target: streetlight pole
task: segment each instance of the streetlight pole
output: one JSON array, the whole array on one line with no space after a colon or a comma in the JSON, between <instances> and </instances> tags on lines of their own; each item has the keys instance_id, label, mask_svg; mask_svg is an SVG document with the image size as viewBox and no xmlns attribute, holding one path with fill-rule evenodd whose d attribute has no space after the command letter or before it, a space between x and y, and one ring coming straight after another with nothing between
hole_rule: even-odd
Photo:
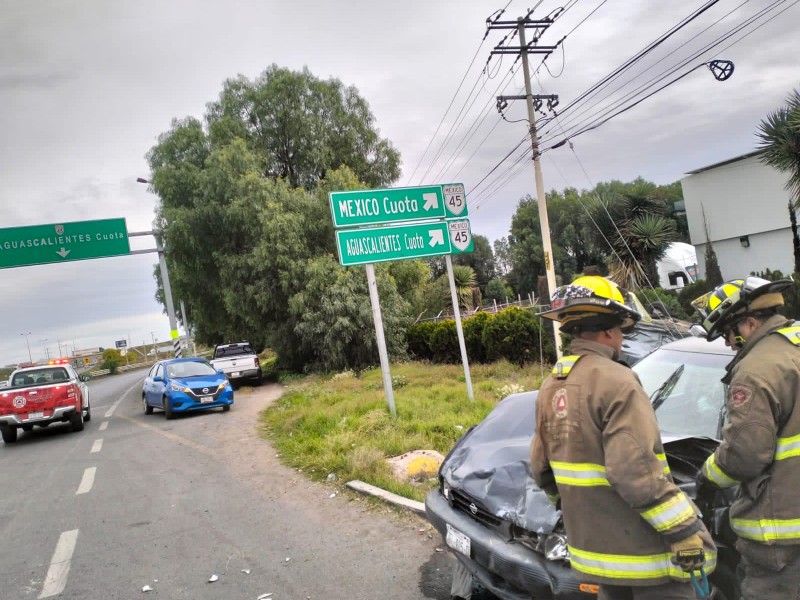
<instances>
[{"instance_id":1,"label":"streetlight pole","mask_svg":"<svg viewBox=\"0 0 800 600\"><path fill-rule=\"evenodd\" d=\"M38 340L42 343L46 358L49 362L50 357L49 356L49 351L47 347L46 343L48 340L48 338Z\"/></svg>"},{"instance_id":2,"label":"streetlight pole","mask_svg":"<svg viewBox=\"0 0 800 600\"><path fill-rule=\"evenodd\" d=\"M158 232L152 232L134 233L129 233L129 237L136 235L154 235L156 243L156 252L158 253L161 278L168 317L170 326L170 335L172 342L175 356L178 358L182 357L182 351L179 338L176 313L174 305L165 255L165 250L161 243ZM142 177L137 177L136 182L143 183L152 185L152 182ZM131 254L150 252L153 250L146 250L144 251L132 251Z\"/></svg>"},{"instance_id":3,"label":"streetlight pole","mask_svg":"<svg viewBox=\"0 0 800 600\"><path fill-rule=\"evenodd\" d=\"M32 363L32 357L29 342L28 336L31 335L31 331L27 333L21 333L20 335L24 336L26 340L26 344L28 352L29 358L29 362Z\"/></svg>"}]
</instances>

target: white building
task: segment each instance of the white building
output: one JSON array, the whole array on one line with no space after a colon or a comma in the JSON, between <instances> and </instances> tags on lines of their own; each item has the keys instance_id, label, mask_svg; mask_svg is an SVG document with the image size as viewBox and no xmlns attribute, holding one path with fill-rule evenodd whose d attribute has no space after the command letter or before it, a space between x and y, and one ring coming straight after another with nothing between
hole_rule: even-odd
<instances>
[{"instance_id":1,"label":"white building","mask_svg":"<svg viewBox=\"0 0 800 600\"><path fill-rule=\"evenodd\" d=\"M691 241L697 250L699 278L706 278L705 257L707 239L711 241L724 280L739 278L768 269L790 275L794 269L793 244L789 211L790 194L785 189L788 176L762 163L756 151L715 164L692 171L681 182Z\"/></svg>"}]
</instances>

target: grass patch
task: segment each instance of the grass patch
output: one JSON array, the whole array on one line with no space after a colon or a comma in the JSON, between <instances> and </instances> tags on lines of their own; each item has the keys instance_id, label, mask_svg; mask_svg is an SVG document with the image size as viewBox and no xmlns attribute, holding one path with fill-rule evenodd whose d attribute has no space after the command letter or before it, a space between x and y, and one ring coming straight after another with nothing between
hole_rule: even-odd
<instances>
[{"instance_id":1,"label":"grass patch","mask_svg":"<svg viewBox=\"0 0 800 600\"><path fill-rule=\"evenodd\" d=\"M537 389L545 375L541 366L534 365L523 368L502 361L493 364L470 366L475 400L471 402L467 397L463 368L459 365L435 365L413 362L391 365L393 382L397 418L392 418L388 410L379 367L356 374L349 372L326 376L314 375L282 380L289 387L283 396L260 415L263 433L279 451L284 462L318 480L323 480L332 472L340 482L358 479L412 499L421 500L435 484L435 480L416 484L397 481L384 459L413 450L430 449L446 454L461 435L484 418L502 397L514 391Z\"/></svg>"}]
</instances>

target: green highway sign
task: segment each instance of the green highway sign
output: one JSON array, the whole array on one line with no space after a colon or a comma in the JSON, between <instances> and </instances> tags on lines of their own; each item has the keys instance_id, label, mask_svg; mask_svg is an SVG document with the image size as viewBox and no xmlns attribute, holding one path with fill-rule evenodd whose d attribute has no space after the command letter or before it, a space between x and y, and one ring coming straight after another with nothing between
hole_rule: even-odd
<instances>
[{"instance_id":1,"label":"green highway sign","mask_svg":"<svg viewBox=\"0 0 800 600\"><path fill-rule=\"evenodd\" d=\"M6 228L0 228L0 268L7 268L99 258L130 254L130 249L125 218L84 221Z\"/></svg>"},{"instance_id":2,"label":"green highway sign","mask_svg":"<svg viewBox=\"0 0 800 600\"><path fill-rule=\"evenodd\" d=\"M336 231L337 246L339 251L340 262L344 267L371 263L436 256L473 251L469 221L465 220L435 222L403 225L341 230Z\"/></svg>"},{"instance_id":3,"label":"green highway sign","mask_svg":"<svg viewBox=\"0 0 800 600\"><path fill-rule=\"evenodd\" d=\"M329 197L334 226L337 228L442 218L465 217L467 213L466 198L463 184L444 184L438 185L384 189L330 192Z\"/></svg>"}]
</instances>

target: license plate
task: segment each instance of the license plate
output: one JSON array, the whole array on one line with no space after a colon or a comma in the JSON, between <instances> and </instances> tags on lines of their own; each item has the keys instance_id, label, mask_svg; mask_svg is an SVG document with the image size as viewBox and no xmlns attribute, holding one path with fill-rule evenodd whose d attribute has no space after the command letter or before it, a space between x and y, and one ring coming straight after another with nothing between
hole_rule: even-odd
<instances>
[{"instance_id":1,"label":"license plate","mask_svg":"<svg viewBox=\"0 0 800 600\"><path fill-rule=\"evenodd\" d=\"M240 376L240 372L233 372L229 375L231 375L231 377L238 377Z\"/></svg>"},{"instance_id":2,"label":"license plate","mask_svg":"<svg viewBox=\"0 0 800 600\"><path fill-rule=\"evenodd\" d=\"M446 523L447 527L446 542L449 547L459 552L468 557L470 557L471 549L471 541L469 537L454 528L450 525Z\"/></svg>"},{"instance_id":3,"label":"license plate","mask_svg":"<svg viewBox=\"0 0 800 600\"><path fill-rule=\"evenodd\" d=\"M40 411L36 412L30 412L28 415L28 419L40 419L44 417L44 413L43 411Z\"/></svg>"},{"instance_id":4,"label":"license plate","mask_svg":"<svg viewBox=\"0 0 800 600\"><path fill-rule=\"evenodd\" d=\"M200 398L200 402L203 403L209 403L214 401L213 397L211 396L204 396Z\"/></svg>"}]
</instances>

